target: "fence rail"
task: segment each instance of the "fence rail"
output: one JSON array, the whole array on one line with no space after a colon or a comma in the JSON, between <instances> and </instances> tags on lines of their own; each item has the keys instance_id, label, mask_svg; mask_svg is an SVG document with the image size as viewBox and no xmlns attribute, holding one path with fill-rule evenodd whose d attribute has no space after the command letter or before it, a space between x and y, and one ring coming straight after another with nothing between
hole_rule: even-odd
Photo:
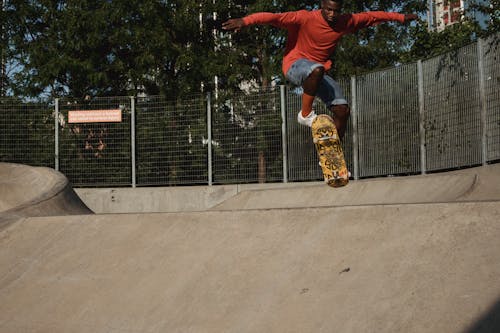
<instances>
[{"instance_id":1,"label":"fence rail","mask_svg":"<svg viewBox=\"0 0 500 333\"><path fill-rule=\"evenodd\" d=\"M75 186L161 186L265 182L312 181L321 179L321 173L308 128L298 125L296 118L301 102L300 95L290 88L281 86L255 92L228 95L218 92L218 96L199 94L184 100L173 101L165 96L95 98L88 100L62 98L46 103L24 103L12 98L0 98L0 161L52 167L64 173ZM351 116L344 143L347 165L355 178L423 173L500 162L500 49L498 35L467 46L455 52L385 70L341 80L340 84L350 100ZM121 110L121 122L73 123L68 122L70 111ZM318 113L328 113L322 102L317 101L314 107Z\"/></svg>"}]
</instances>

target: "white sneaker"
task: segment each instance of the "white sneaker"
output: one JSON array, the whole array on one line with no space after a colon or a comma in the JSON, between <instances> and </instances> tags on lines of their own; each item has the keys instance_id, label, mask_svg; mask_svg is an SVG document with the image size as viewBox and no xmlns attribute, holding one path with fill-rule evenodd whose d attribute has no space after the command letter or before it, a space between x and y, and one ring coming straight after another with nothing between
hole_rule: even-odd
<instances>
[{"instance_id":1,"label":"white sneaker","mask_svg":"<svg viewBox=\"0 0 500 333\"><path fill-rule=\"evenodd\" d=\"M313 121L317 116L315 112L313 111L310 112L308 116L304 117L302 115L302 110L300 110L297 117L298 123L305 126L312 127L312 123Z\"/></svg>"}]
</instances>

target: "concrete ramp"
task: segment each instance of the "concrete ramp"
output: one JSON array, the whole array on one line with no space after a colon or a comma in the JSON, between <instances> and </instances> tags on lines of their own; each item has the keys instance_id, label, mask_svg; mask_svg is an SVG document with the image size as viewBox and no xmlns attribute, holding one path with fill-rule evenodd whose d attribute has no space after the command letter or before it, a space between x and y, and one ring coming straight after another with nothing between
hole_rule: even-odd
<instances>
[{"instance_id":1,"label":"concrete ramp","mask_svg":"<svg viewBox=\"0 0 500 333\"><path fill-rule=\"evenodd\" d=\"M62 175L46 168L32 168L1 163L0 168L0 220L9 218L12 223L0 224L0 332L104 332L108 333L219 332L419 332L460 333L500 332L500 206L499 165L434 175L357 181L342 189L332 189L322 184L283 184L265 188L260 185L240 186L245 190L217 189L205 192L211 197L194 209L218 203L216 209L194 212L111 214L92 214L78 198Z\"/></svg>"},{"instance_id":2,"label":"concrete ramp","mask_svg":"<svg viewBox=\"0 0 500 333\"><path fill-rule=\"evenodd\" d=\"M500 328L498 306L500 295L500 206L498 202L463 203L255 210L156 214L97 215L29 218L9 226L0 232L0 332L325 332L492 332Z\"/></svg>"},{"instance_id":3,"label":"concrete ramp","mask_svg":"<svg viewBox=\"0 0 500 333\"><path fill-rule=\"evenodd\" d=\"M30 216L68 215L75 214L90 214L92 212L80 199L73 190L66 177L60 173L52 169L43 167L33 167L24 165L8 163L0 163L0 228L2 221L13 220L23 217Z\"/></svg>"}]
</instances>

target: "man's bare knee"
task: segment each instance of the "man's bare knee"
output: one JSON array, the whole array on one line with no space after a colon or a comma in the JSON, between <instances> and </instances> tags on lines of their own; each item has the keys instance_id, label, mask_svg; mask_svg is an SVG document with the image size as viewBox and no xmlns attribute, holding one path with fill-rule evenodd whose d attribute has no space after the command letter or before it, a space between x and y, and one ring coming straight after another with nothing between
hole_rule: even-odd
<instances>
[{"instance_id":1,"label":"man's bare knee","mask_svg":"<svg viewBox=\"0 0 500 333\"><path fill-rule=\"evenodd\" d=\"M310 75L312 77L319 78L323 78L325 71L324 67L320 66L313 69Z\"/></svg>"},{"instance_id":2,"label":"man's bare knee","mask_svg":"<svg viewBox=\"0 0 500 333\"><path fill-rule=\"evenodd\" d=\"M315 96L316 94L321 81L323 79L324 75L325 72L324 67L320 66L313 69L311 73L303 83L303 88L305 93L312 96Z\"/></svg>"}]
</instances>

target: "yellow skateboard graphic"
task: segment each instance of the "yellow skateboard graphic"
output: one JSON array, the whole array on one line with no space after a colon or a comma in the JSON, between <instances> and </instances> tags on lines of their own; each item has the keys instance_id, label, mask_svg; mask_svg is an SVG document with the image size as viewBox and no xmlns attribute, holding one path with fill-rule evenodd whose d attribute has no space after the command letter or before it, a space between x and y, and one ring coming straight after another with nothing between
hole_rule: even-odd
<instances>
[{"instance_id":1,"label":"yellow skateboard graphic","mask_svg":"<svg viewBox=\"0 0 500 333\"><path fill-rule=\"evenodd\" d=\"M341 145L339 135L331 117L327 115L318 115L314 120L312 124L312 131L313 141L317 151L325 182L330 186L335 187L339 187L347 185L349 180L348 172Z\"/></svg>"}]
</instances>

